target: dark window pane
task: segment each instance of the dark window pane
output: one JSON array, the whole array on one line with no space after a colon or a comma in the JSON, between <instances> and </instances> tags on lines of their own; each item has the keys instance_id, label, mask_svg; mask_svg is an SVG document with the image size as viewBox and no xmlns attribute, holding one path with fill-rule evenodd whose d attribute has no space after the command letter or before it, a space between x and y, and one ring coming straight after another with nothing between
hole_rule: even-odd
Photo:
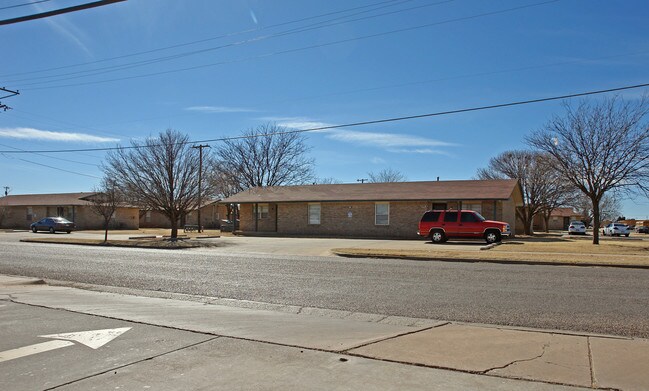
<instances>
[{"instance_id":1,"label":"dark window pane","mask_svg":"<svg viewBox=\"0 0 649 391\"><path fill-rule=\"evenodd\" d=\"M447 222L457 222L458 214L457 212L446 212L445 214L444 221Z\"/></svg>"}]
</instances>

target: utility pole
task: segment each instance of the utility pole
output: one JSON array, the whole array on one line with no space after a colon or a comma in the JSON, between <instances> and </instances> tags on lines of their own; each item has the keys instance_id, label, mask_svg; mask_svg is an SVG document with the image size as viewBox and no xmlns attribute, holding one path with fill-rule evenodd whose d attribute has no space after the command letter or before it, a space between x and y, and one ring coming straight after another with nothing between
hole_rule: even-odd
<instances>
[{"instance_id":1,"label":"utility pole","mask_svg":"<svg viewBox=\"0 0 649 391\"><path fill-rule=\"evenodd\" d=\"M198 194L198 217L197 215L198 223L198 233L202 232L201 218L202 196L202 172L203 152L203 148L210 148L209 144L193 146L191 147L199 150L199 171Z\"/></svg>"},{"instance_id":2,"label":"utility pole","mask_svg":"<svg viewBox=\"0 0 649 391\"><path fill-rule=\"evenodd\" d=\"M357 179L357 182L360 182L362 184L367 181L369 180L365 178L360 178L362 179Z\"/></svg>"},{"instance_id":3,"label":"utility pole","mask_svg":"<svg viewBox=\"0 0 649 391\"><path fill-rule=\"evenodd\" d=\"M4 195L7 196L8 196L8 192L9 192L11 188L8 186L4 186L5 192L4 190Z\"/></svg>"}]
</instances>

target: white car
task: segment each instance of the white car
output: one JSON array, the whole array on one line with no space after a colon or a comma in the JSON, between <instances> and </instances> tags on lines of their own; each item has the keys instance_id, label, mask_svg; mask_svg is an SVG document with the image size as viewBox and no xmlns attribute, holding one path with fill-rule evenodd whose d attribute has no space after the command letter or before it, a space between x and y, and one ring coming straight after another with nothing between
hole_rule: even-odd
<instances>
[{"instance_id":1,"label":"white car","mask_svg":"<svg viewBox=\"0 0 649 391\"><path fill-rule=\"evenodd\" d=\"M574 234L578 234L585 235L586 233L586 227L584 223L580 221L572 221L569 226L568 228L568 232L570 235Z\"/></svg>"},{"instance_id":2,"label":"white car","mask_svg":"<svg viewBox=\"0 0 649 391\"><path fill-rule=\"evenodd\" d=\"M630 233L628 226L624 224L618 223L611 223L604 227L603 232L604 235L613 236L620 236L624 235L624 236L628 237Z\"/></svg>"}]
</instances>

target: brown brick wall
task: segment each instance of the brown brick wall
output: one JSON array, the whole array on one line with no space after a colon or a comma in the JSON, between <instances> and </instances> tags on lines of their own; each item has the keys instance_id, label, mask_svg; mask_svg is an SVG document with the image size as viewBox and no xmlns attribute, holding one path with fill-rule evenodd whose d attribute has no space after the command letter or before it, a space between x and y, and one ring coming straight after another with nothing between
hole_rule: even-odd
<instances>
[{"instance_id":1,"label":"brown brick wall","mask_svg":"<svg viewBox=\"0 0 649 391\"><path fill-rule=\"evenodd\" d=\"M432 202L390 202L389 225L375 225L375 202L320 202L321 209L320 224L314 225L308 224L308 203L288 203L270 204L269 219L259 219L256 228L253 211L253 204L242 204L240 214L240 230L244 232L275 232L279 235L337 236L391 238L417 238L418 223L423 213L432 207ZM508 222L514 233L516 228L513 207L513 200L495 202L495 219ZM494 201L482 201L482 214L488 219L494 219ZM459 203L454 201L450 201L446 202L448 209L458 209ZM277 224L275 225L275 205L277 209Z\"/></svg>"},{"instance_id":2,"label":"brown brick wall","mask_svg":"<svg viewBox=\"0 0 649 391\"><path fill-rule=\"evenodd\" d=\"M27 220L27 206L17 206L15 207L6 207L7 215L2 222L2 228L28 229L30 224L39 220L45 217L57 216L57 207L49 206L36 206L32 207L32 218ZM103 218L99 215L93 212L89 206L71 206L66 208L68 212L61 216L75 222L77 229L103 229ZM139 225L138 218L138 210L135 208L118 208L115 218L111 222L111 228L126 229L138 229Z\"/></svg>"},{"instance_id":3,"label":"brown brick wall","mask_svg":"<svg viewBox=\"0 0 649 391\"><path fill-rule=\"evenodd\" d=\"M297 235L373 237L384 237L415 238L419 219L423 213L429 208L429 204L425 202L390 202L389 219L389 225L375 225L375 202L327 202L321 204L320 225L308 225L308 208L307 203L292 203L278 204L278 213L277 230L279 234Z\"/></svg>"}]
</instances>

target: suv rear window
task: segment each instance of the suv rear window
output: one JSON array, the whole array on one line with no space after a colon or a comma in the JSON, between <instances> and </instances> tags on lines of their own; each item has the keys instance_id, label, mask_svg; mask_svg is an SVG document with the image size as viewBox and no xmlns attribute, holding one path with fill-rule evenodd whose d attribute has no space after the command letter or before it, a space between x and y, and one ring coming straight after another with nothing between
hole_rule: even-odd
<instances>
[{"instance_id":1,"label":"suv rear window","mask_svg":"<svg viewBox=\"0 0 649 391\"><path fill-rule=\"evenodd\" d=\"M444 218L444 222L457 222L458 216L458 212L448 212L448 210L445 214Z\"/></svg>"},{"instance_id":2,"label":"suv rear window","mask_svg":"<svg viewBox=\"0 0 649 391\"><path fill-rule=\"evenodd\" d=\"M422 216L421 221L424 222L437 222L439 218L440 214L440 212L428 211Z\"/></svg>"}]
</instances>

